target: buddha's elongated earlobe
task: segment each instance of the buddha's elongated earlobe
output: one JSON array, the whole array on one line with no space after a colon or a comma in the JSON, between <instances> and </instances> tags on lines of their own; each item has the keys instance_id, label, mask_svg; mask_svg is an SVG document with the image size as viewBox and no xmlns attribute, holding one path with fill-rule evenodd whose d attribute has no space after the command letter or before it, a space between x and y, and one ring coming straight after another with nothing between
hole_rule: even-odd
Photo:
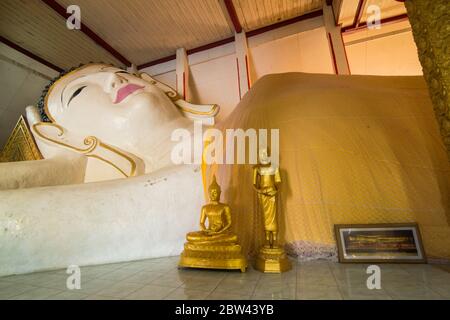
<instances>
[{"instance_id":1,"label":"buddha's elongated earlobe","mask_svg":"<svg viewBox=\"0 0 450 320\"><path fill-rule=\"evenodd\" d=\"M173 101L180 99L179 95L177 93L174 89L167 85L156 80L146 73L139 73L140 78L147 82L148 82L153 85L154 85L163 91L164 91L167 96Z\"/></svg>"},{"instance_id":2,"label":"buddha's elongated earlobe","mask_svg":"<svg viewBox=\"0 0 450 320\"><path fill-rule=\"evenodd\" d=\"M74 152L98 159L113 167L126 177L139 175L145 173L145 165L143 160L136 156L111 145L104 143L94 136L82 137L66 130L58 124L46 122L40 122L33 124L32 129L35 136L42 141L47 144L65 148Z\"/></svg>"},{"instance_id":3,"label":"buddha's elongated earlobe","mask_svg":"<svg viewBox=\"0 0 450 320\"><path fill-rule=\"evenodd\" d=\"M214 125L214 118L218 113L220 111L220 107L216 104L195 104L188 102L180 97L174 89L169 86L162 83L156 80L149 75L145 73L140 73L139 75L142 79L159 88L164 91L166 95L167 95L183 114L186 117L194 120L201 121L205 124L210 125Z\"/></svg>"}]
</instances>

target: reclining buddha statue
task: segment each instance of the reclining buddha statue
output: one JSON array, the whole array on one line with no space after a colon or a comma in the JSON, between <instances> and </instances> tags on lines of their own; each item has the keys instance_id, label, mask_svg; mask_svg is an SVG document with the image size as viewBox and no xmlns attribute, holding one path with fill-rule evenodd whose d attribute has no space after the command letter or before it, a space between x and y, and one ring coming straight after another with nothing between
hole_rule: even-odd
<instances>
[{"instance_id":1,"label":"reclining buddha statue","mask_svg":"<svg viewBox=\"0 0 450 320\"><path fill-rule=\"evenodd\" d=\"M208 190L209 192L210 202L202 207L200 221L200 231L191 232L186 235L187 242L184 247L184 251L181 256L179 265L181 267L221 269L240 269L243 273L247 266L247 262L242 253L241 247L237 242L238 240L237 235L230 231L231 223L231 210L228 205L220 202L220 195L221 191L214 175ZM205 223L208 218L208 227Z\"/></svg>"},{"instance_id":2,"label":"reclining buddha statue","mask_svg":"<svg viewBox=\"0 0 450 320\"><path fill-rule=\"evenodd\" d=\"M197 226L197 214L204 202L204 189L201 166L198 162L185 164L172 161L172 151L179 142L172 140L173 133L180 131L193 141L197 120L206 125L211 125L219 109L218 105L196 105L183 100L173 89L144 73L133 73L107 64L87 64L59 76L45 90L37 106L27 107L26 114L30 130L44 159L39 160L0 163L0 221L8 230L0 228L0 276L5 275L61 268L73 263L81 266L177 255L182 251L186 233Z\"/></svg>"}]
</instances>

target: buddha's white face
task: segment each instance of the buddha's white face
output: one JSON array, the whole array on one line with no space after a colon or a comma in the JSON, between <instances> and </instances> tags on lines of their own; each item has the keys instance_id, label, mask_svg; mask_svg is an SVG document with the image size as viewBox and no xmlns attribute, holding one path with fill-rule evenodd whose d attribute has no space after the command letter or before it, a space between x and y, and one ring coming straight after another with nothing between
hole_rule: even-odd
<instances>
[{"instance_id":1,"label":"buddha's white face","mask_svg":"<svg viewBox=\"0 0 450 320\"><path fill-rule=\"evenodd\" d=\"M95 64L80 68L64 76L52 86L47 97L46 111L52 121L73 132L77 132L85 136L92 135L126 150L136 150L143 141L148 141L153 135L158 134L158 128L181 117L180 113L164 92L153 84L123 70L107 65Z\"/></svg>"}]
</instances>

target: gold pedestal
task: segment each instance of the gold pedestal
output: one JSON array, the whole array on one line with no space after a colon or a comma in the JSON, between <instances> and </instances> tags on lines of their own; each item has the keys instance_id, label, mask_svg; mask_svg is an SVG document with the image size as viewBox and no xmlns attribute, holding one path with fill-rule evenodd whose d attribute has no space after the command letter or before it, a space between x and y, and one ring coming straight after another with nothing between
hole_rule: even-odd
<instances>
[{"instance_id":1,"label":"gold pedestal","mask_svg":"<svg viewBox=\"0 0 450 320\"><path fill-rule=\"evenodd\" d=\"M219 244L211 245L199 244L185 243L183 251L180 258L179 267L214 269L238 269L245 273L247 266L247 261L242 252L241 246L236 244Z\"/></svg>"},{"instance_id":2,"label":"gold pedestal","mask_svg":"<svg viewBox=\"0 0 450 320\"><path fill-rule=\"evenodd\" d=\"M279 273L287 271L291 269L292 267L291 263L288 258L283 248L279 247L275 247L271 248L266 246L261 248L255 262L255 269L261 271L265 273Z\"/></svg>"}]
</instances>

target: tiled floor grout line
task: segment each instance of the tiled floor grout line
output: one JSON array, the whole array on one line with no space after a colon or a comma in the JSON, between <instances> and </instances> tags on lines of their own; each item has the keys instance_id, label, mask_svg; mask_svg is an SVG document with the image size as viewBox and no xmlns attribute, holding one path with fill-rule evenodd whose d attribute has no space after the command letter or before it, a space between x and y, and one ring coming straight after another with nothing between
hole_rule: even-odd
<instances>
[{"instance_id":1,"label":"tiled floor grout line","mask_svg":"<svg viewBox=\"0 0 450 320\"><path fill-rule=\"evenodd\" d=\"M227 276L223 277L220 281L219 280L216 286L215 285L214 290L213 288L207 296L206 296L204 300L205 300L217 289L220 284L226 277Z\"/></svg>"},{"instance_id":2,"label":"tiled floor grout line","mask_svg":"<svg viewBox=\"0 0 450 320\"><path fill-rule=\"evenodd\" d=\"M434 291L436 290L431 287L427 285L429 284L425 284L425 287L429 290L436 294L440 297L444 299L446 298L439 293L440 292Z\"/></svg>"},{"instance_id":3,"label":"tiled floor grout line","mask_svg":"<svg viewBox=\"0 0 450 320\"><path fill-rule=\"evenodd\" d=\"M27 292L29 292L36 289L39 289L39 287L32 286L35 288L33 288L27 291L22 292L16 295L10 297L4 300L14 299L12 298L17 297ZM27 285L25 284L21 283L23 284L21 285ZM31 286L33 285L29 285Z\"/></svg>"},{"instance_id":4,"label":"tiled floor grout line","mask_svg":"<svg viewBox=\"0 0 450 320\"><path fill-rule=\"evenodd\" d=\"M341 296L342 300L345 300L344 296L340 287L337 279L335 274L334 273L332 269L332 267L331 267L329 262L327 262L327 266L329 271L332 275L336 285L336 287L338 291L340 296Z\"/></svg>"},{"instance_id":5,"label":"tiled floor grout line","mask_svg":"<svg viewBox=\"0 0 450 320\"><path fill-rule=\"evenodd\" d=\"M250 299L253 298L254 294L255 296L256 289L261 280L261 275L256 281L255 287L254 288L250 296Z\"/></svg>"},{"instance_id":6,"label":"tiled floor grout line","mask_svg":"<svg viewBox=\"0 0 450 320\"><path fill-rule=\"evenodd\" d=\"M151 280L148 284L144 285L141 287L130 293L126 296L121 299L122 300L126 299L127 297L140 290L146 286L151 285L163 287L165 287L167 286L161 285L156 285L152 284L152 282L159 278L154 278L156 279ZM182 287L184 283L181 283L181 284L174 288L175 287L167 287L173 289L165 296L161 298L164 299L166 298L176 290ZM143 271L145 270L141 270L137 272L136 273L136 274ZM130 275L129 279L131 277ZM135 275L134 273L133 275Z\"/></svg>"}]
</instances>

